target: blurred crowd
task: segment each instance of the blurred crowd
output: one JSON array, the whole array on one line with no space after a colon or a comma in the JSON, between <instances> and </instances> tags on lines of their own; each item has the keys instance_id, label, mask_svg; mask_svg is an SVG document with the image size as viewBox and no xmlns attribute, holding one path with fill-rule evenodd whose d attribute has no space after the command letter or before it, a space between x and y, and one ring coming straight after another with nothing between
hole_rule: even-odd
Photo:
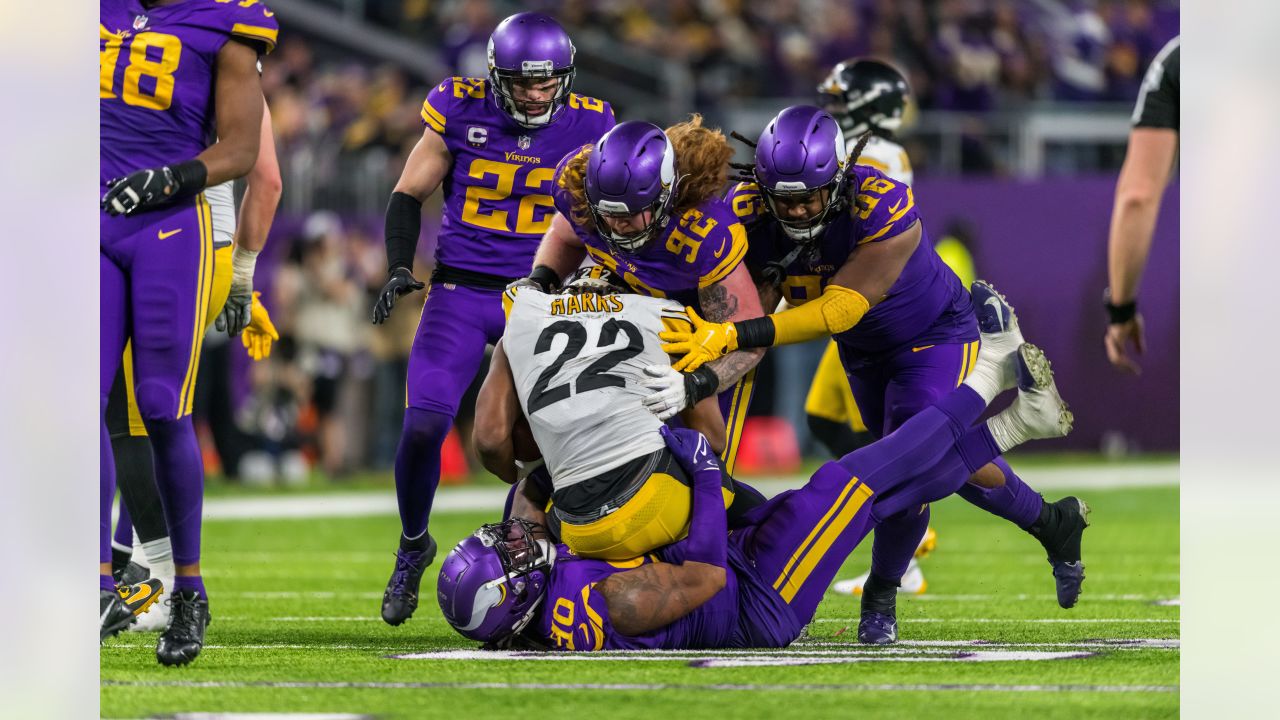
<instances>
[{"instance_id":1,"label":"blurred crowd","mask_svg":"<svg viewBox=\"0 0 1280 720\"><path fill-rule=\"evenodd\" d=\"M287 29L279 48L264 64L263 76L286 186L279 216L257 277L282 338L269 359L253 365L233 342L208 341L200 382L215 389L198 408L210 457L226 475L254 482L303 479L314 470L337 478L365 468L387 469L393 462L403 409L407 357L423 299L421 292L401 300L387 325L374 327L367 317L387 271L381 224L382 210L410 149L423 131L418 108L434 81ZM687 66L695 80L696 109L714 116L718 107L744 98L809 98L831 65L849 56L868 54L890 59L907 72L921 109L985 113L1040 101L1132 103L1147 64L1167 39L1178 33L1177 0L666 0L547 0L519 4L525 9L541 9L561 18L582 48L618 45ZM451 73L483 76L488 35L501 18L518 7L488 0L368 0L354 4L367 22L431 44ZM426 278L440 205L438 196L427 201L417 277ZM755 401L763 412L775 407L767 396ZM929 168L928 158L914 158L918 169ZM350 9L352 2L316 1Z\"/></svg>"}]
</instances>

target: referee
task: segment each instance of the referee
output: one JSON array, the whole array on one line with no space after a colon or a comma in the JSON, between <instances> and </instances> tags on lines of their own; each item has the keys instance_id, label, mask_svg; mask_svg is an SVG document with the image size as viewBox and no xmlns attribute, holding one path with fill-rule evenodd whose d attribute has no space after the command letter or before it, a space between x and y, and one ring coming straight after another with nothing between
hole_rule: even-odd
<instances>
[{"instance_id":1,"label":"referee","mask_svg":"<svg viewBox=\"0 0 1280 720\"><path fill-rule=\"evenodd\" d=\"M1180 37L1175 37L1157 55L1145 75L1133 114L1127 152L1117 185L1110 229L1108 250L1109 284L1104 300L1110 323L1104 341L1109 362L1123 371L1139 375L1140 369L1127 350L1131 342L1138 355L1145 351L1143 320L1137 309L1137 291L1147 260L1163 192L1172 174L1178 149Z\"/></svg>"}]
</instances>

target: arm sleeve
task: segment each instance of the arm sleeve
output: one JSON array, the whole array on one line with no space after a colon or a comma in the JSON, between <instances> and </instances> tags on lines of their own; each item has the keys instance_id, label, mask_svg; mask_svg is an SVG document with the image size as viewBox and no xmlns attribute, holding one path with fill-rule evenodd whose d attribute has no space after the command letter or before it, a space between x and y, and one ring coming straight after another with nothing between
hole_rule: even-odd
<instances>
[{"instance_id":1,"label":"arm sleeve","mask_svg":"<svg viewBox=\"0 0 1280 720\"><path fill-rule=\"evenodd\" d=\"M1170 129L1177 131L1179 127L1179 84L1180 38L1175 38L1156 56L1145 75L1131 120L1134 127L1144 127Z\"/></svg>"}]
</instances>

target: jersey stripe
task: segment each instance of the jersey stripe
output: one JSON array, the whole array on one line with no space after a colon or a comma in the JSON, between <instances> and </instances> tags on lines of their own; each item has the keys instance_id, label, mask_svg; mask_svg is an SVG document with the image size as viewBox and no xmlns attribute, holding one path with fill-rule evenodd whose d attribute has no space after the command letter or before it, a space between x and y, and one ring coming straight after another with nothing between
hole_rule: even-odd
<instances>
[{"instance_id":1,"label":"jersey stripe","mask_svg":"<svg viewBox=\"0 0 1280 720\"><path fill-rule=\"evenodd\" d=\"M438 133L445 133L446 118L429 104L429 102L424 100L421 112L421 117L425 123Z\"/></svg>"},{"instance_id":2,"label":"jersey stripe","mask_svg":"<svg viewBox=\"0 0 1280 720\"><path fill-rule=\"evenodd\" d=\"M234 35L239 35L261 41L266 45L266 52L268 53L275 49L279 30L271 28L267 28L241 23L235 23L230 32Z\"/></svg>"},{"instance_id":3,"label":"jersey stripe","mask_svg":"<svg viewBox=\"0 0 1280 720\"><path fill-rule=\"evenodd\" d=\"M1164 64L1169 55L1180 46L1180 36L1177 36L1167 43L1165 47L1160 51L1152 62L1143 80L1138 99L1131 117L1131 124L1136 124L1141 120L1148 93L1158 89L1163 79L1165 69Z\"/></svg>"}]
</instances>

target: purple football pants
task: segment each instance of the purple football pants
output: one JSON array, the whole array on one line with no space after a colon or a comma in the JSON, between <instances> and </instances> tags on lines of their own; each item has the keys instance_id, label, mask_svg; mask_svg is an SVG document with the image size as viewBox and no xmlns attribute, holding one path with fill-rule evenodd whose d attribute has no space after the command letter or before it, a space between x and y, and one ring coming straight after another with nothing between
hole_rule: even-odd
<instances>
[{"instance_id":1,"label":"purple football pants","mask_svg":"<svg viewBox=\"0 0 1280 720\"><path fill-rule=\"evenodd\" d=\"M155 464L155 477L172 542L175 564L191 564L199 561L203 482L203 467L199 445L190 419L198 364L212 284L214 259L212 223L208 204L203 194L173 205L127 217L100 216L100 413L101 417L100 468L101 515L100 562L111 561L110 511L115 489L115 468L105 413L111 386L122 361L126 341L132 339L133 386L138 408L152 442Z\"/></svg>"}]
</instances>

